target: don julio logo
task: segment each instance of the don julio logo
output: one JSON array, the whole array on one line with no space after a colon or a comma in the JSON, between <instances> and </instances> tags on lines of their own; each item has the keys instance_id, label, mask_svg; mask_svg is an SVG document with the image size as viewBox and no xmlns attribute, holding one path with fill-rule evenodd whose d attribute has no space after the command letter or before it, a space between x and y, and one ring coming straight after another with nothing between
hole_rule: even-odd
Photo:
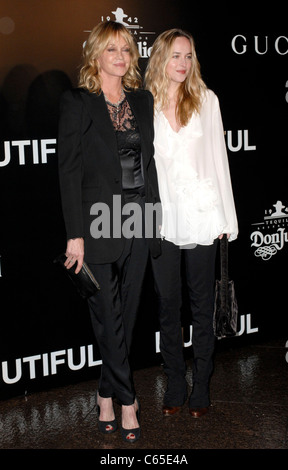
<instances>
[{"instance_id":1,"label":"don julio logo","mask_svg":"<svg viewBox=\"0 0 288 470\"><path fill-rule=\"evenodd\" d=\"M155 32L145 31L143 26L140 26L138 16L126 14L122 7L118 7L113 11L111 12L114 17L112 17L109 15L105 17L103 16L101 17L101 21L112 20L120 23L126 26L127 30L128 28L134 36L136 40L138 47L139 53L141 58L146 58L150 57L151 46L149 48L149 38L155 34Z\"/></svg>"},{"instance_id":2,"label":"don julio logo","mask_svg":"<svg viewBox=\"0 0 288 470\"><path fill-rule=\"evenodd\" d=\"M115 21L124 25L131 33L135 37L137 44L140 57L145 59L149 58L152 46L151 39L156 33L152 31L147 31L139 22L138 16L126 14L123 8L117 7L115 11L111 11L108 15L101 15L101 21ZM89 30L84 32L90 32ZM84 42L83 48L85 44Z\"/></svg>"},{"instance_id":3,"label":"don julio logo","mask_svg":"<svg viewBox=\"0 0 288 470\"><path fill-rule=\"evenodd\" d=\"M288 234L286 230L288 225L288 207L285 207L282 202L278 200L275 204L273 204L269 210L265 210L263 221L251 224L253 226L257 226L257 230L252 232L250 237L252 241L251 247L255 248L254 255L261 258L265 261L269 260L281 250L283 249L288 240Z\"/></svg>"}]
</instances>

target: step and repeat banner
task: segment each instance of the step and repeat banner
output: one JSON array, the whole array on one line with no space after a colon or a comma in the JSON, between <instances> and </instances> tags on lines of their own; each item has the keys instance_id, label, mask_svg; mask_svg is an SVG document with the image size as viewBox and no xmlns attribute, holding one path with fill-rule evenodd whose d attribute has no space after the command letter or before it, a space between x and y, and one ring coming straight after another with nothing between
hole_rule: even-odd
<instances>
[{"instance_id":1,"label":"step and repeat banner","mask_svg":"<svg viewBox=\"0 0 288 470\"><path fill-rule=\"evenodd\" d=\"M63 91L76 85L83 44L92 28L98 23L107 19L124 22L135 37L141 58L140 67L144 72L152 44L160 32L175 27L187 29L193 34L204 80L220 99L240 232L238 240L229 245L230 274L235 284L239 308L238 334L234 339L220 341L221 346L236 347L244 341L256 341L277 336L284 341L288 340L286 299L287 287L286 271L288 248L287 135L288 117L288 29L284 22L285 12L273 5L268 12L253 7L253 13L241 3L232 13L231 7L200 7L185 1L153 0L2 0L0 6L0 224L0 399L99 376L101 360L92 332L86 303L76 293L72 284L53 263L53 259L66 249L66 239L60 204L57 168L57 127L60 95ZM135 367L144 367L160 362L157 310L151 271L148 267L136 331L133 355ZM183 310L183 331L185 351L190 354L192 333L189 309L185 300Z\"/></svg>"}]
</instances>

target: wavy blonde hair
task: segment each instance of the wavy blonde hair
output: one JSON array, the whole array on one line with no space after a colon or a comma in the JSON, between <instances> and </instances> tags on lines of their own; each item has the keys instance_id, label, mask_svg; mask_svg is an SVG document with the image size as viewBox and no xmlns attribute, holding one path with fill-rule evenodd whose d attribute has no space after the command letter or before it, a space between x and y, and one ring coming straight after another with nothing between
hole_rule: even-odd
<instances>
[{"instance_id":1,"label":"wavy blonde hair","mask_svg":"<svg viewBox=\"0 0 288 470\"><path fill-rule=\"evenodd\" d=\"M168 104L168 96L169 78L166 72L167 65L172 56L172 50L174 42L178 37L184 37L188 39L191 45L192 61L192 65L188 75L184 82L180 84L178 91L178 100L176 108L176 118L181 126L186 126L194 112L199 113L201 108L203 96L207 88L201 76L200 67L195 48L194 40L191 34L180 29L175 28L164 32L158 36L153 45L145 74L145 87L153 93L155 106L159 109L164 109Z\"/></svg>"},{"instance_id":2,"label":"wavy blonde hair","mask_svg":"<svg viewBox=\"0 0 288 470\"><path fill-rule=\"evenodd\" d=\"M83 49L83 62L80 70L78 86L100 95L101 90L101 81L100 68L98 64L98 59L107 47L111 39L121 35L127 43L130 49L131 62L128 70L122 80L122 83L125 90L139 88L141 84L141 77L138 64L139 54L136 44L133 37L125 26L119 23L112 21L107 21L98 24L91 32Z\"/></svg>"}]
</instances>

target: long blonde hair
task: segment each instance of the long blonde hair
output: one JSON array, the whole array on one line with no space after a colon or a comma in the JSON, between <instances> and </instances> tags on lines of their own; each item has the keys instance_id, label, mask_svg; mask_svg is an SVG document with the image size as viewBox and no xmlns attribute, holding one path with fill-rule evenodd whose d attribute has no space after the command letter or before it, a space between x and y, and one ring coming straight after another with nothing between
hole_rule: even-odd
<instances>
[{"instance_id":1,"label":"long blonde hair","mask_svg":"<svg viewBox=\"0 0 288 470\"><path fill-rule=\"evenodd\" d=\"M186 126L194 112L198 113L200 112L203 94L207 88L201 76L200 67L195 48L194 40L191 34L180 29L175 28L164 32L158 36L153 45L145 74L145 87L153 93L155 107L163 110L168 103L168 94L169 78L166 72L166 67L172 55L172 48L175 40L179 37L184 37L188 39L191 45L192 59L192 65L185 81L180 84L178 91L178 98L176 110L176 118L181 126Z\"/></svg>"},{"instance_id":2,"label":"long blonde hair","mask_svg":"<svg viewBox=\"0 0 288 470\"><path fill-rule=\"evenodd\" d=\"M128 70L122 80L123 87L127 90L139 88L141 84L141 77L138 64L139 54L136 44L133 37L125 26L120 23L112 21L104 21L106 22L99 23L91 32L83 49L83 61L79 76L79 87L85 88L94 93L99 94L101 91L101 77L97 58L98 59L107 47L111 39L120 34L125 40L129 46L130 50L131 62Z\"/></svg>"}]
</instances>

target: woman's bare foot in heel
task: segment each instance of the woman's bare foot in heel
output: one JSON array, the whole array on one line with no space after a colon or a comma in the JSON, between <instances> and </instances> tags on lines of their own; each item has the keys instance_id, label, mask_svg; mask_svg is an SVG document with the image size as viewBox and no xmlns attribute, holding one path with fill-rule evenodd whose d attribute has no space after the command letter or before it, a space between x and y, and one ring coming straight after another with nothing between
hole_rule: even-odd
<instances>
[{"instance_id":1,"label":"woman's bare foot in heel","mask_svg":"<svg viewBox=\"0 0 288 470\"><path fill-rule=\"evenodd\" d=\"M129 442L133 442L137 441L140 437L139 409L139 405L137 400L135 400L134 404L126 406L127 405L122 405L122 421L121 434L124 441Z\"/></svg>"},{"instance_id":2,"label":"woman's bare foot in heel","mask_svg":"<svg viewBox=\"0 0 288 470\"><path fill-rule=\"evenodd\" d=\"M101 432L106 434L114 432L117 428L117 424L114 411L112 398L102 398L97 391L97 401L98 423L98 427Z\"/></svg>"}]
</instances>

